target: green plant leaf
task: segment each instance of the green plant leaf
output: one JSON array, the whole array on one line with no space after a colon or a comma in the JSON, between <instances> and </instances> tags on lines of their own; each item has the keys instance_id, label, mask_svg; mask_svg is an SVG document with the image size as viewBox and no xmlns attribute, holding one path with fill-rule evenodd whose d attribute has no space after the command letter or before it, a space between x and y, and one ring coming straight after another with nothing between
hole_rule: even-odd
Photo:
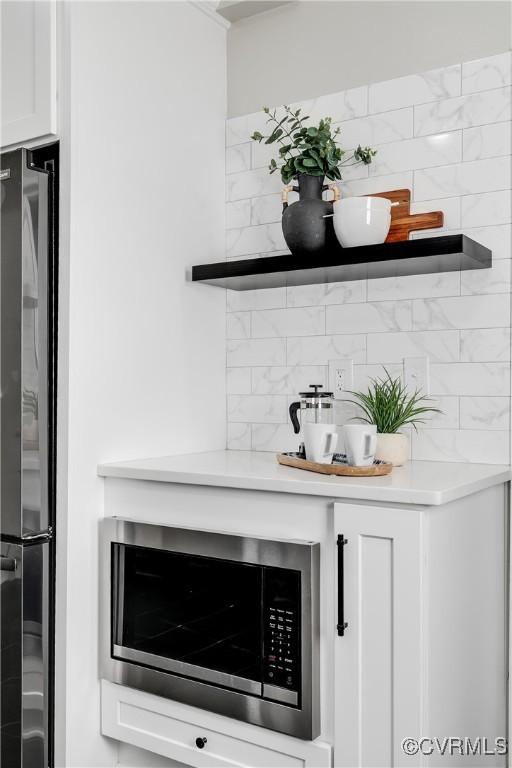
<instances>
[{"instance_id":1,"label":"green plant leaf","mask_svg":"<svg viewBox=\"0 0 512 768\"><path fill-rule=\"evenodd\" d=\"M378 433L395 433L402 427L411 424L416 430L418 425L425 422L424 416L441 412L438 408L424 404L429 402L430 398L426 397L418 390L411 394L406 388L398 376L393 378L385 367L385 377L378 379L372 379L367 393L352 391L348 393L355 399L349 401L358 406L362 412L362 418L369 423L376 424Z\"/></svg>"},{"instance_id":2,"label":"green plant leaf","mask_svg":"<svg viewBox=\"0 0 512 768\"><path fill-rule=\"evenodd\" d=\"M284 183L288 183L300 173L318 176L325 176L331 180L341 180L341 172L339 167L345 154L343 150L337 143L336 139L340 132L340 126L332 127L332 120L329 116L322 118L317 125L307 125L309 115L303 115L301 109L292 110L287 104L280 110L263 107L270 133L266 135L259 131L254 131L251 137L254 141L268 145L278 144L275 160L269 164L269 172L272 173L279 169ZM369 147L359 147L348 156L356 163L360 162L370 164L376 152Z\"/></svg>"}]
</instances>

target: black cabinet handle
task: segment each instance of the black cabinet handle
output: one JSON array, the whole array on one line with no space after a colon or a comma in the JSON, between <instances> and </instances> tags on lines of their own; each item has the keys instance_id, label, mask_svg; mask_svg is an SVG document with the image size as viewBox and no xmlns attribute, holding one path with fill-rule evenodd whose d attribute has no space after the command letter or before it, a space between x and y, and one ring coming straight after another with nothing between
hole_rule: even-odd
<instances>
[{"instance_id":1,"label":"black cabinet handle","mask_svg":"<svg viewBox=\"0 0 512 768\"><path fill-rule=\"evenodd\" d=\"M337 536L337 552L338 574L338 583L337 606L338 610L337 627L337 632L338 636L343 636L348 625L344 618L344 547L348 541L342 534Z\"/></svg>"},{"instance_id":2,"label":"black cabinet handle","mask_svg":"<svg viewBox=\"0 0 512 768\"><path fill-rule=\"evenodd\" d=\"M207 742L207 738L205 737L198 737L195 742L198 749L203 749Z\"/></svg>"}]
</instances>

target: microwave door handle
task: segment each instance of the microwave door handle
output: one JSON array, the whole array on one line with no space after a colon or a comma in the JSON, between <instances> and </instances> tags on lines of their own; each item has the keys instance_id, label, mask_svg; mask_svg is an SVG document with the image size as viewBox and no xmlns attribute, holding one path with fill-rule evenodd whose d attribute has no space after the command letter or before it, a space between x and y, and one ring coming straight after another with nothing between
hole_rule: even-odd
<instances>
[{"instance_id":1,"label":"microwave door handle","mask_svg":"<svg viewBox=\"0 0 512 768\"><path fill-rule=\"evenodd\" d=\"M348 541L343 534L337 535L337 557L338 573L337 596L337 611L338 615L337 620L337 633L340 637L344 636L348 624L345 620L344 609L344 548Z\"/></svg>"},{"instance_id":2,"label":"microwave door handle","mask_svg":"<svg viewBox=\"0 0 512 768\"><path fill-rule=\"evenodd\" d=\"M122 645L124 617L124 596L125 592L124 588L125 574L125 545L116 543L112 550L112 590L113 612L113 624L114 644Z\"/></svg>"}]
</instances>

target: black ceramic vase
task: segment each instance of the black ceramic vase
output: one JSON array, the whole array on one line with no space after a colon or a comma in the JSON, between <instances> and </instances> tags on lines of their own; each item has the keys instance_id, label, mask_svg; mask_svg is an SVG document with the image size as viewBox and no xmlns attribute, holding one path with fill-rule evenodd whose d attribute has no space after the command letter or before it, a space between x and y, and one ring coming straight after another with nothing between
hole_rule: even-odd
<instances>
[{"instance_id":1,"label":"black ceramic vase","mask_svg":"<svg viewBox=\"0 0 512 768\"><path fill-rule=\"evenodd\" d=\"M298 186L293 186L292 190L299 193L299 200L289 205L287 201L287 192L290 188L285 188L283 195L283 204L282 227L285 240L292 254L298 256L304 256L318 254L326 249L337 245L332 219L333 207L332 202L322 200L322 192L328 188L322 177L300 174L297 179ZM331 217L323 218L330 213Z\"/></svg>"}]
</instances>

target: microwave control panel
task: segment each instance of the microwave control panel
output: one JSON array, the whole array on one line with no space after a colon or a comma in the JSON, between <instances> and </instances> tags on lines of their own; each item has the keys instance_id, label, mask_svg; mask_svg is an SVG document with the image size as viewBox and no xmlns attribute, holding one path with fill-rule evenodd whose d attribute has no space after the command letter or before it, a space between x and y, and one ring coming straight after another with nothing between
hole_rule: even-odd
<instances>
[{"instance_id":1,"label":"microwave control panel","mask_svg":"<svg viewBox=\"0 0 512 768\"><path fill-rule=\"evenodd\" d=\"M300 641L300 572L272 568L265 568L264 601L264 682L285 689L298 692L300 688L300 670L301 666Z\"/></svg>"}]
</instances>

